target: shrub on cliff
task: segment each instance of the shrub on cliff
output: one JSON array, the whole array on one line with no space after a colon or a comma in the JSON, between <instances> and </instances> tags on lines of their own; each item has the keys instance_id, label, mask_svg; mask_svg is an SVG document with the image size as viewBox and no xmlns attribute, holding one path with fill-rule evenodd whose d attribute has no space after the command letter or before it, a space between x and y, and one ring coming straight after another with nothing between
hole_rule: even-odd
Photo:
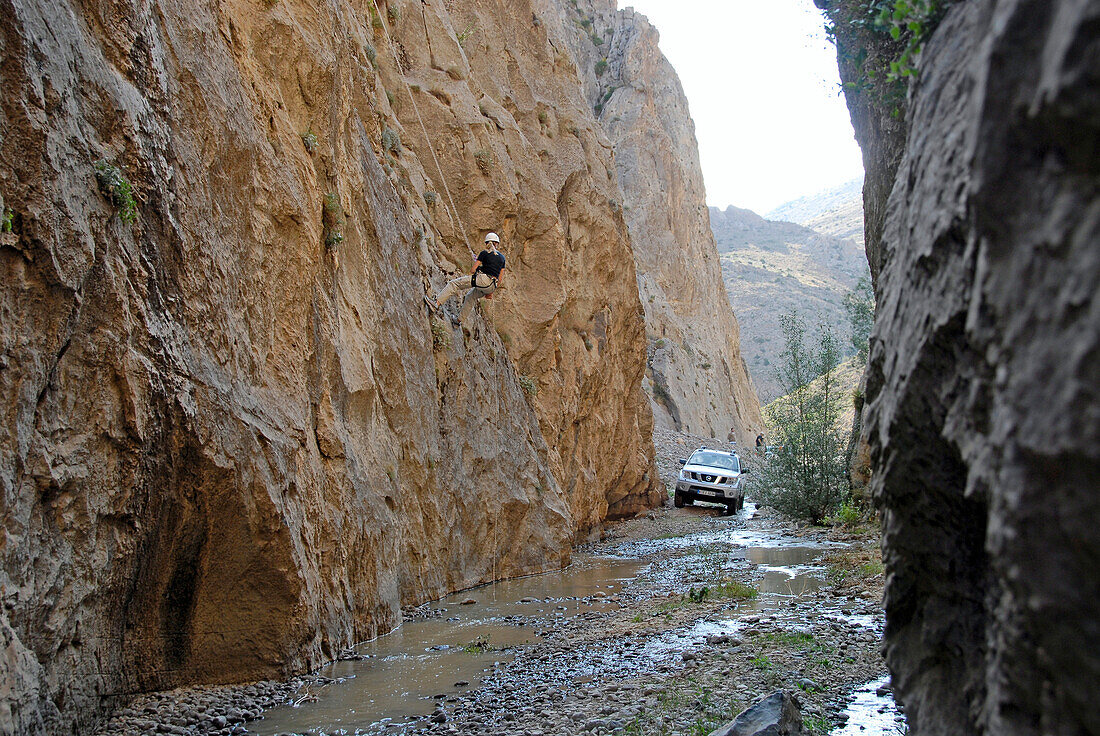
<instances>
[{"instance_id":1,"label":"shrub on cliff","mask_svg":"<svg viewBox=\"0 0 1100 736\"><path fill-rule=\"evenodd\" d=\"M819 523L836 510L847 495L842 441L836 426L842 399L832 372L839 364L840 353L837 340L827 325L820 325L817 346L806 346L805 324L795 313L780 317L785 343L781 365L776 372L784 396L768 405L765 410L770 432L769 445L779 446L761 466L755 483L757 499L788 516Z\"/></svg>"},{"instance_id":2,"label":"shrub on cliff","mask_svg":"<svg viewBox=\"0 0 1100 736\"><path fill-rule=\"evenodd\" d=\"M861 277L854 288L843 297L843 304L848 316L851 329L851 343L854 348L861 367L867 364L869 350L869 337L874 323L875 299L868 277Z\"/></svg>"}]
</instances>

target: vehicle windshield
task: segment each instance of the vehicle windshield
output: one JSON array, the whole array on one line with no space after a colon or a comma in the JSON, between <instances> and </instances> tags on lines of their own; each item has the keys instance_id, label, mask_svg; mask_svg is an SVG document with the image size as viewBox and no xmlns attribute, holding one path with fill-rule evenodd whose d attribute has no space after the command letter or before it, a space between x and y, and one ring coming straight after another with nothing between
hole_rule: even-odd
<instances>
[{"instance_id":1,"label":"vehicle windshield","mask_svg":"<svg viewBox=\"0 0 1100 736\"><path fill-rule=\"evenodd\" d=\"M709 451L697 451L689 459L690 464L704 465L723 469L739 473L739 462L737 457L724 453Z\"/></svg>"}]
</instances>

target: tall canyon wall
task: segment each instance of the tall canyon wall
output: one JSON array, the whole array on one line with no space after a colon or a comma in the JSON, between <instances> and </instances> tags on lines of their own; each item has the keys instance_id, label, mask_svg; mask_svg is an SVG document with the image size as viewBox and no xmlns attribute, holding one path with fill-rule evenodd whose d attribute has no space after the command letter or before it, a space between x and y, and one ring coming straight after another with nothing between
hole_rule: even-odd
<instances>
[{"instance_id":1,"label":"tall canyon wall","mask_svg":"<svg viewBox=\"0 0 1100 736\"><path fill-rule=\"evenodd\" d=\"M709 217L694 125L678 75L659 48L659 31L632 8L617 10L615 0L559 0L564 15L575 27L569 37L580 67L585 95L614 148L617 179L623 195L623 215L631 235L649 343L649 387L657 420L696 434L725 438L731 427L741 443L751 442L761 427L759 403L740 349L740 332L723 283L721 266Z\"/></svg>"},{"instance_id":2,"label":"tall canyon wall","mask_svg":"<svg viewBox=\"0 0 1100 736\"><path fill-rule=\"evenodd\" d=\"M865 36L869 4L858 0L818 0L836 26L841 67L857 132L869 166L867 247L879 297L867 382L864 431L872 449L872 491L882 512L886 591L886 655L912 734L1078 735L1100 733L1100 494L1100 168L1100 3L1068 0L962 0L939 5L947 11L927 40L899 120L896 103L875 94L864 73L882 49Z\"/></svg>"},{"instance_id":3,"label":"tall canyon wall","mask_svg":"<svg viewBox=\"0 0 1100 736\"><path fill-rule=\"evenodd\" d=\"M489 580L566 565L571 543L610 519L658 504L649 402L642 390L647 344L630 237L611 142L593 115L570 45L574 24L552 0L260 2L64 1L4 3L0 18L0 210L12 216L0 237L0 670L0 731L20 733L88 733L117 695L197 681L231 681L301 670L400 621L400 607ZM427 315L421 297L466 269L487 230L500 232L509 266L503 287L463 332ZM138 220L125 222L125 179L131 186Z\"/></svg>"}]
</instances>

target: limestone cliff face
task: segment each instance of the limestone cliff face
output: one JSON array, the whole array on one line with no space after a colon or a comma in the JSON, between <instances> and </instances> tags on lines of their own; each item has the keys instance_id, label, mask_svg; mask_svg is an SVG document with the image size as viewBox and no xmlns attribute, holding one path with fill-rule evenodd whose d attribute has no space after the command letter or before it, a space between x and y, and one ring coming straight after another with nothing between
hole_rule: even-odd
<instances>
[{"instance_id":1,"label":"limestone cliff face","mask_svg":"<svg viewBox=\"0 0 1100 736\"><path fill-rule=\"evenodd\" d=\"M551 4L535 2L260 3L84 2L8 3L0 23L0 196L11 225L0 237L0 649L0 732L86 734L118 694L197 681L232 681L301 670L400 621L400 607L495 578L559 567L569 560L569 544L608 519L658 503L648 402L641 388L646 356L643 315L608 144L591 114ZM509 267L502 289L461 332L427 316L421 296L471 265L470 251L490 228L502 234ZM124 223L123 177L131 184L138 220Z\"/></svg>"},{"instance_id":2,"label":"limestone cliff face","mask_svg":"<svg viewBox=\"0 0 1100 736\"><path fill-rule=\"evenodd\" d=\"M751 441L761 426L759 403L741 355L739 328L727 297L710 222L693 123L678 76L660 50L658 31L631 8L617 10L614 0L583 0L577 4L559 0L564 16L574 24L570 37L585 86L585 93L614 149L617 180L622 191L623 214L630 232L649 341L649 381L656 419L690 432L724 438L732 426L741 443Z\"/></svg>"},{"instance_id":3,"label":"limestone cliff face","mask_svg":"<svg viewBox=\"0 0 1100 736\"><path fill-rule=\"evenodd\" d=\"M973 0L953 3L923 51L919 79L909 88L907 136L885 212L878 276L879 297L863 416L872 451L872 489L883 514L887 658L913 734L1083 734L1100 732L1100 630L1100 497L1096 493L1100 470L1100 248L1100 105L1096 61L1100 56L1100 5L1063 0ZM888 156L873 162L878 177L893 164ZM858 54L860 48L841 44L841 56Z\"/></svg>"}]
</instances>

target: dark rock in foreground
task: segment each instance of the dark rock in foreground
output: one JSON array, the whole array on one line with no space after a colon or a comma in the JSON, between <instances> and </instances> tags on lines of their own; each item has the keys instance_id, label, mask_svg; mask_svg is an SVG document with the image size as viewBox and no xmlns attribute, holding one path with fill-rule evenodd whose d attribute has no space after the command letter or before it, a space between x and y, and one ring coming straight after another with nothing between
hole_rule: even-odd
<instances>
[{"instance_id":1,"label":"dark rock in foreground","mask_svg":"<svg viewBox=\"0 0 1100 736\"><path fill-rule=\"evenodd\" d=\"M1100 533L1100 306L1096 298L1100 275L1100 91L1095 63L1100 53L1100 3L1063 0L954 2L923 49L919 79L910 87L905 148L886 210L878 285L879 301L867 387L866 429L872 448L872 490L883 513L887 658L913 734L1077 734L1100 733ZM877 160L863 139L871 168L889 167L889 154ZM848 103L856 108L861 92L852 92ZM831 13L844 10L844 3L829 3Z\"/></svg>"},{"instance_id":2,"label":"dark rock in foreground","mask_svg":"<svg viewBox=\"0 0 1100 736\"><path fill-rule=\"evenodd\" d=\"M797 702L794 696L782 690L778 690L770 695L758 701L741 713L730 723L712 732L709 736L796 736L803 733L802 722Z\"/></svg>"}]
</instances>

